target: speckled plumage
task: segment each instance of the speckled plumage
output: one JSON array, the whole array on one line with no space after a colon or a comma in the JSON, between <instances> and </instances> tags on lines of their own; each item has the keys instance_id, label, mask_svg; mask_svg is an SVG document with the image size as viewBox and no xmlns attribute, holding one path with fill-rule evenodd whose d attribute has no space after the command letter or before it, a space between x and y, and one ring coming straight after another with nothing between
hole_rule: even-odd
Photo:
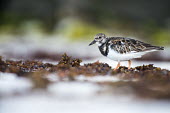
<instances>
[{"instance_id":1,"label":"speckled plumage","mask_svg":"<svg viewBox=\"0 0 170 113\"><path fill-rule=\"evenodd\" d=\"M134 39L121 37L110 37L109 39L108 37L108 42L110 45L112 49L121 54L124 54L134 52L134 53L137 52L142 52L154 50L163 50L163 47L155 46L153 46L150 44L145 43Z\"/></svg>"}]
</instances>

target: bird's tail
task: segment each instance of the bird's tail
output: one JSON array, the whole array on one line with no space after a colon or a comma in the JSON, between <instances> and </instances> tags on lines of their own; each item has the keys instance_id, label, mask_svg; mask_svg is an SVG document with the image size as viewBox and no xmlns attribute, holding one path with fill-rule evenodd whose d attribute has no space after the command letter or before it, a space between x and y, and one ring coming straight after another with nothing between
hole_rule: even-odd
<instances>
[{"instance_id":1,"label":"bird's tail","mask_svg":"<svg viewBox=\"0 0 170 113\"><path fill-rule=\"evenodd\" d=\"M155 49L158 50L164 50L164 47L159 46L155 46Z\"/></svg>"},{"instance_id":2,"label":"bird's tail","mask_svg":"<svg viewBox=\"0 0 170 113\"><path fill-rule=\"evenodd\" d=\"M150 51L155 51L164 50L164 47L158 46L150 46L146 48L145 51L149 52Z\"/></svg>"}]
</instances>

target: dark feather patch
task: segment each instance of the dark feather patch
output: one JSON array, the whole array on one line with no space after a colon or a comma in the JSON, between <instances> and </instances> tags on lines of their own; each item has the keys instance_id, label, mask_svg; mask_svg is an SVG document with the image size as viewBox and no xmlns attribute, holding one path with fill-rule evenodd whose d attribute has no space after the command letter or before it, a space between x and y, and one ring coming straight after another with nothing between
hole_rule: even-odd
<instances>
[{"instance_id":1,"label":"dark feather patch","mask_svg":"<svg viewBox=\"0 0 170 113\"><path fill-rule=\"evenodd\" d=\"M153 46L150 44L145 43L137 40L128 38L120 37L110 37L108 40L108 42L111 48L112 49L116 51L121 54L124 54L129 53L133 51L134 52L141 52L155 50L162 50L165 48L157 46Z\"/></svg>"}]
</instances>

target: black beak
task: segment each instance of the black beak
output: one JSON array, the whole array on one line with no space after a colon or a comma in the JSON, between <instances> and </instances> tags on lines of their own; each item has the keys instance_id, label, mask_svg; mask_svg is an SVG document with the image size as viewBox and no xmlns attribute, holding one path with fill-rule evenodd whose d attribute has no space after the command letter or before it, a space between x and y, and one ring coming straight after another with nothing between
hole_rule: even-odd
<instances>
[{"instance_id":1,"label":"black beak","mask_svg":"<svg viewBox=\"0 0 170 113\"><path fill-rule=\"evenodd\" d=\"M96 43L96 41L94 40L88 45L90 46Z\"/></svg>"}]
</instances>

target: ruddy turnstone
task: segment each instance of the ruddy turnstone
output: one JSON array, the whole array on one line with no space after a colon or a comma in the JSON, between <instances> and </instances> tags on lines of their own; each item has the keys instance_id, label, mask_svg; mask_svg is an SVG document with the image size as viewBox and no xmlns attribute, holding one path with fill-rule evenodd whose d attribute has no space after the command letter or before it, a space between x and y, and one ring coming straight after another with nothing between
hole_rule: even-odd
<instances>
[{"instance_id":1,"label":"ruddy turnstone","mask_svg":"<svg viewBox=\"0 0 170 113\"><path fill-rule=\"evenodd\" d=\"M93 41L89 44L89 46L95 44L95 43L97 44L100 51L102 55L103 55L115 61L118 61L118 63L115 69L115 70L119 68L120 66L120 62L123 61L128 61L128 69L132 68L131 67L131 59L137 58L141 58L144 54L151 52L160 50L164 50L164 47L154 46L150 44L142 42L142 41L137 40L129 38L121 37L107 37L105 34L101 33L100 33L95 36Z\"/></svg>"}]
</instances>

